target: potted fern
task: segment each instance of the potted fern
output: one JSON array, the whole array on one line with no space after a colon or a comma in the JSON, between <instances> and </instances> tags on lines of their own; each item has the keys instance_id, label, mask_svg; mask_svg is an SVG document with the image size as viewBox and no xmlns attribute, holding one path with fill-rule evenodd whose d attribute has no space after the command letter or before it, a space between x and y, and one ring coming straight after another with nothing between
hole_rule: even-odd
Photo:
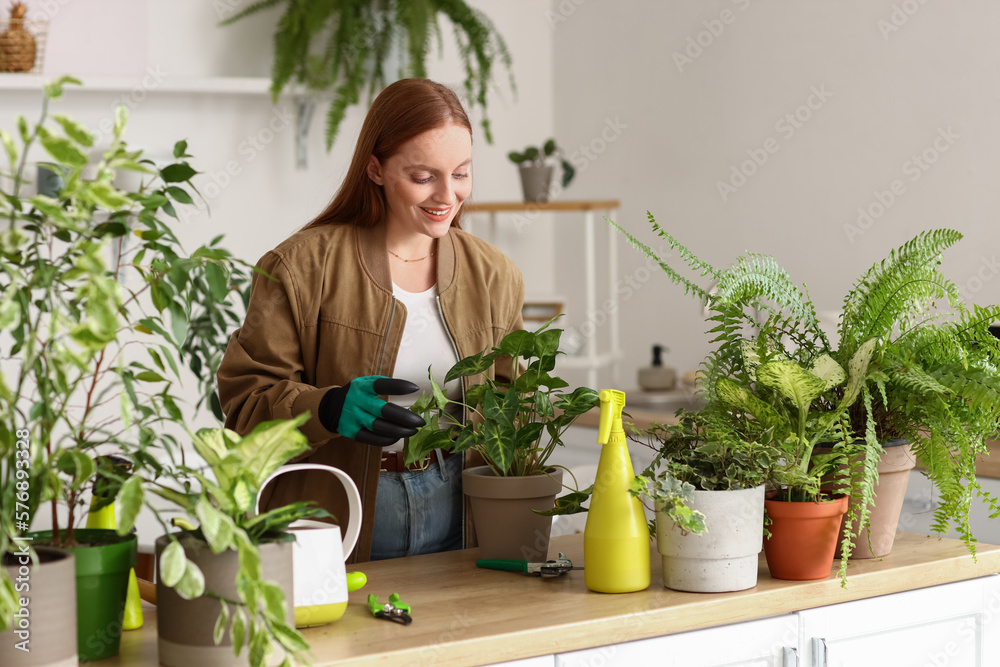
<instances>
[{"instance_id":1,"label":"potted fern","mask_svg":"<svg viewBox=\"0 0 1000 667\"><path fill-rule=\"evenodd\" d=\"M551 511L555 497L562 486L562 468L549 463L549 458L561 443L563 434L577 417L598 405L598 393L583 386L567 392L568 383L553 374L562 330L548 328L552 320L533 332L518 330L507 334L497 346L458 361L446 374L445 383L460 378L472 383L495 364L504 364L510 380L486 379L466 387L460 411L451 408L456 402L447 398L431 376L434 395L423 397L411 408L423 415L427 424L404 444L406 464L421 460L437 447L457 454L471 450L486 464L463 470L463 492L470 497L482 558L533 560L547 558L551 516L537 513ZM456 419L455 413L467 415L468 419Z\"/></svg>"},{"instance_id":2,"label":"potted fern","mask_svg":"<svg viewBox=\"0 0 1000 667\"><path fill-rule=\"evenodd\" d=\"M769 428L767 412L780 393L797 426L799 472L812 477L805 490L822 489L822 478L842 470L841 487L851 492L852 504L841 535L841 577L861 530L867 528L878 477L877 459L884 454L883 441L890 437L906 437L942 494L935 530L943 531L955 524L971 552L975 542L968 528L968 500L976 493L996 505L975 480L976 457L987 449L983 439L995 434L1000 423L1000 377L994 364L1000 349L988 326L1000 317L1000 307L964 306L956 287L938 272L939 253L962 236L955 231L938 230L921 233L861 276L847 297L840 324L840 346L835 349L819 325L813 304L770 256L748 253L723 272L702 261L648 216L653 228L690 268L718 285L711 293L659 259L653 251L612 222L642 254L657 261L669 278L708 305L718 347L704 364L700 390L709 403L721 402L735 408L734 423ZM950 322L943 313L929 314L937 300L945 300L954 311ZM816 456L812 447L827 439L834 447ZM779 364L766 367L765 382L758 382L764 363ZM755 339L744 334L746 329L763 335ZM765 313L763 325L753 313ZM759 404L761 389L769 400Z\"/></svg>"},{"instance_id":3,"label":"potted fern","mask_svg":"<svg viewBox=\"0 0 1000 667\"><path fill-rule=\"evenodd\" d=\"M431 0L417 4L403 0L362 0L355 2L316 0L306 3L295 0L256 0L223 21L224 26L269 8L285 5L274 35L274 59L271 90L274 100L289 84L298 84L312 95L312 101L300 109L300 121L314 109L316 96L329 92L333 97L326 114L326 146L330 150L349 107L360 102L366 92L370 100L391 81L392 72L398 71L400 76L427 78L427 54L436 39L440 45L441 33L440 18L446 18L454 28L465 78L464 88L469 107L480 106L484 112L482 126L488 142L492 141L489 118L485 115L496 62L501 63L510 73L511 59L505 42L486 15L463 0Z\"/></svg>"}]
</instances>

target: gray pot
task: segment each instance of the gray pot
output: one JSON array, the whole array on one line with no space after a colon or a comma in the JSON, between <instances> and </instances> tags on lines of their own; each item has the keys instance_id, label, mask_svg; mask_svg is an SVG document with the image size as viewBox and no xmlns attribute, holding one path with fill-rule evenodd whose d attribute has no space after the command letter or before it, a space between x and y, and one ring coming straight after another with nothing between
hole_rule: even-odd
<instances>
[{"instance_id":1,"label":"gray pot","mask_svg":"<svg viewBox=\"0 0 1000 667\"><path fill-rule=\"evenodd\" d=\"M662 557L663 586L676 590L692 592L723 592L743 590L756 586L760 552L763 544L764 484L750 489L727 491L695 491L691 508L705 514L707 531L701 535L689 534L683 535L661 511L656 512L657 548Z\"/></svg>"},{"instance_id":2,"label":"gray pot","mask_svg":"<svg viewBox=\"0 0 1000 667\"><path fill-rule=\"evenodd\" d=\"M525 202L548 202L552 178L554 168L551 166L535 166L521 165L519 168L524 199Z\"/></svg>"},{"instance_id":3,"label":"gray pot","mask_svg":"<svg viewBox=\"0 0 1000 667\"><path fill-rule=\"evenodd\" d=\"M548 475L513 477L495 477L487 465L463 470L463 492L469 496L480 550L480 557L484 559L509 559L533 561L547 560L552 518L535 514L532 510L548 511L553 508L555 497L561 488L562 469L551 469Z\"/></svg>"},{"instance_id":4,"label":"gray pot","mask_svg":"<svg viewBox=\"0 0 1000 667\"><path fill-rule=\"evenodd\" d=\"M159 663L168 667L246 667L248 647L244 647L239 657L235 657L230 632L232 619L218 646L213 641L213 631L220 612L219 599L205 596L191 600L184 600L172 589L157 581L157 618ZM198 565L204 574L206 590L230 599L238 599L235 580L239 565L238 553L230 550L214 555L209 546L188 533L177 536L188 558ZM278 584L283 591L287 608L287 621L291 626L294 615L293 562L293 543L268 543L259 546L263 578ZM169 536L161 536L156 542L157 562L169 542ZM235 617L235 610L231 609L231 619Z\"/></svg>"},{"instance_id":5,"label":"gray pot","mask_svg":"<svg viewBox=\"0 0 1000 667\"><path fill-rule=\"evenodd\" d=\"M28 600L27 617L15 616L15 628L0 634L0 665L7 667L62 667L78 664L76 601L76 569L74 555L65 551L48 547L35 547L41 561L38 566L26 565L27 573L21 569L20 556L11 553L6 569L15 586L24 588L17 591L17 596ZM30 639L27 644L22 644L28 651L21 650L16 646L26 638ZM19 631L29 634L18 634L18 626L24 623L28 625ZM17 545L12 545L12 551L18 549Z\"/></svg>"}]
</instances>

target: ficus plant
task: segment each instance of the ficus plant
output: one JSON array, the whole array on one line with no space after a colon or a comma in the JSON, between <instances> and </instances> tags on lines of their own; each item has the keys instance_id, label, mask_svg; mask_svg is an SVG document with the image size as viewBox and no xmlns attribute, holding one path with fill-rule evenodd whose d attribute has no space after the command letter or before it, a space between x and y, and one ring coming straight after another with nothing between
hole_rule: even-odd
<instances>
[{"instance_id":1,"label":"ficus plant","mask_svg":"<svg viewBox=\"0 0 1000 667\"><path fill-rule=\"evenodd\" d=\"M45 84L40 115L34 123L19 115L14 132L0 131L4 162L0 176L0 502L0 555L8 553L14 538L30 530L39 508L49 505L55 546L71 545L103 454L120 454L132 462L133 475L126 477L110 469L103 472L102 502L119 501L121 531L130 528L141 506L142 485L163 475L181 452L174 432L186 420L189 407L177 389L191 371L202 388L214 386L215 362L205 351L223 345L230 331L239 325L243 286L248 284L249 268L221 246L219 236L188 254L175 234L176 207L194 204L196 170L189 164L186 141L176 142L171 163L160 166L128 146L124 137L128 114L123 106L116 109L111 145L98 149L94 133L68 116L50 113L50 107L76 79L65 77ZM29 153L42 151L47 168L60 176L61 185L54 194L27 194ZM14 592L4 570L0 570L0 628L8 620ZM121 188L116 177L123 172L138 175L137 185ZM199 400L218 404L210 393Z\"/></svg>"},{"instance_id":2,"label":"ficus plant","mask_svg":"<svg viewBox=\"0 0 1000 667\"><path fill-rule=\"evenodd\" d=\"M562 329L548 329L551 320L536 331L517 330L507 334L498 345L460 360L446 374L445 383L458 379L482 377L483 381L470 385L464 393L464 401L453 401L447 397L431 375L433 394L421 397L412 409L424 415L427 424L404 444L405 458L408 464L420 461L436 448L457 453L472 449L478 452L496 476L524 476L544 474L550 466L549 459L559 445L566 430L579 416L598 405L598 392L583 386L567 392L568 382L553 374ZM498 376L509 380L486 378L484 374L493 364L500 364ZM457 419L451 405L461 406L465 419Z\"/></svg>"}]
</instances>

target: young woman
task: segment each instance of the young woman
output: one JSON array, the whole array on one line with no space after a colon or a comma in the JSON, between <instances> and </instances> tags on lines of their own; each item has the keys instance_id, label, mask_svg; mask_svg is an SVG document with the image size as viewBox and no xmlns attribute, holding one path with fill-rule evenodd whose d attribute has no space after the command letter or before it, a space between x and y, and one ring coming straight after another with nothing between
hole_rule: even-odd
<instances>
[{"instance_id":1,"label":"young woman","mask_svg":"<svg viewBox=\"0 0 1000 667\"><path fill-rule=\"evenodd\" d=\"M439 384L456 360L491 347L510 331L522 328L523 281L519 271L504 253L460 229L461 208L472 188L472 135L470 122L456 95L445 86L423 79L405 79L390 85L376 98L365 119L346 178L329 206L308 225L262 257L253 279L250 302L244 325L232 335L218 374L219 392L228 427L244 434L263 421L311 413L303 428L312 449L301 461L326 464L344 470L355 480L363 500L362 532L351 562L449 550L471 545L475 535L461 495L461 471L466 457L438 452L425 470L405 470L398 440L413 433L423 421L404 408L429 388L428 367ZM298 471L281 476L264 492L263 505L268 508L313 499L341 520L347 517L346 495L326 473ZM457 380L444 389L457 398L464 389Z\"/></svg>"}]
</instances>

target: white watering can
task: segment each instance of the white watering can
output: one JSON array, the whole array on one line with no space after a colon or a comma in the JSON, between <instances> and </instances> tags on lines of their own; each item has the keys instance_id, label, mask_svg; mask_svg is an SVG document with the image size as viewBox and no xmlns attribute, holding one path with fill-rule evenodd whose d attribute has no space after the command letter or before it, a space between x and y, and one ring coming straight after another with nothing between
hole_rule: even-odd
<instances>
[{"instance_id":1,"label":"white watering can","mask_svg":"<svg viewBox=\"0 0 1000 667\"><path fill-rule=\"evenodd\" d=\"M304 519L293 522L290 527L296 538L293 550L293 575L295 627L302 628L323 625L341 618L346 610L349 592L359 589L366 583L365 575L356 571L347 576L344 563L357 542L361 525L361 497L353 480L344 472L336 468L320 464L305 463L282 466L265 479L260 488L264 489L270 481L287 472L313 470L328 472L340 480L347 492L349 507L349 522L342 539L340 526L318 521ZM259 513L259 494L256 511Z\"/></svg>"}]
</instances>

